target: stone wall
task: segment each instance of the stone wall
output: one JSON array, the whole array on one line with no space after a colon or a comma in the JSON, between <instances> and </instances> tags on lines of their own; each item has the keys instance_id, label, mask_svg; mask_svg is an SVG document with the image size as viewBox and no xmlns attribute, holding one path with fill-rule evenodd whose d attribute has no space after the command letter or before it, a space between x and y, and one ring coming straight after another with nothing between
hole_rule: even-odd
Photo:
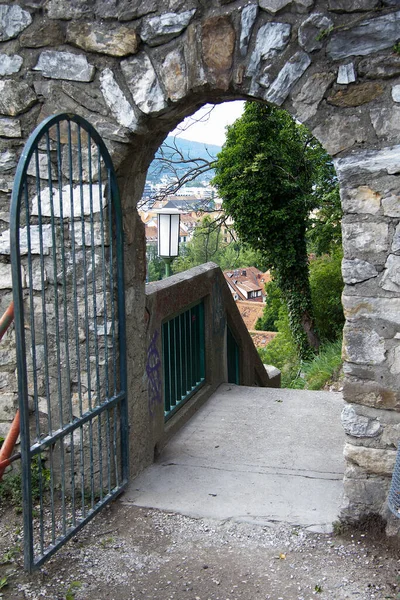
<instances>
[{"instance_id":1,"label":"stone wall","mask_svg":"<svg viewBox=\"0 0 400 600\"><path fill-rule=\"evenodd\" d=\"M0 4L0 225L7 230L9 195L17 159L23 144L34 125L56 110L78 112L96 126L108 145L119 174L124 211L130 403L133 473L149 462L142 441L147 424L145 379L144 276L145 263L143 230L135 210L152 156L168 132L182 119L207 102L252 98L282 106L307 125L336 161L345 215L343 221L346 328L344 349L346 377L344 425L349 436L345 451L347 466L345 480L347 500L343 515L352 520L367 512L383 512L400 422L400 279L397 272L400 253L399 173L400 169L400 55L394 48L400 37L400 4L399 0L221 0L210 3L200 0L92 0L24 0ZM12 349L0 353L2 382L14 367ZM4 278L0 307L5 308L10 295L9 282Z\"/></svg>"}]
</instances>

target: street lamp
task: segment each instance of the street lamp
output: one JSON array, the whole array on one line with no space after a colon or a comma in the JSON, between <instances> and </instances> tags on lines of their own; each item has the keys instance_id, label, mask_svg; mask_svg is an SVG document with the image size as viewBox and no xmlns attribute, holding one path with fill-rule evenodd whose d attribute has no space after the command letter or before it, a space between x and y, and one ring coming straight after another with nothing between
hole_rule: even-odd
<instances>
[{"instance_id":1,"label":"street lamp","mask_svg":"<svg viewBox=\"0 0 400 600\"><path fill-rule=\"evenodd\" d=\"M158 238L158 255L165 262L166 268L165 273L167 278L171 275L170 266L173 259L178 256L179 252L180 212L178 209L164 209L157 210Z\"/></svg>"}]
</instances>

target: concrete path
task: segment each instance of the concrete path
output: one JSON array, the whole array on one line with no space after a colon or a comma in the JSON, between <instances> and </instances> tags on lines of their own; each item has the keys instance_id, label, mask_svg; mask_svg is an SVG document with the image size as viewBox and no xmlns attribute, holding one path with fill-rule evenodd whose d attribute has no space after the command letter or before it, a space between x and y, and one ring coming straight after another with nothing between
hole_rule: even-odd
<instances>
[{"instance_id":1,"label":"concrete path","mask_svg":"<svg viewBox=\"0 0 400 600\"><path fill-rule=\"evenodd\" d=\"M316 392L282 389L253 388L224 384L190 421L168 444L157 461L132 482L121 500L126 503L180 513L188 516L238 520L264 524L284 522L305 527L313 531L329 532L339 513L342 493L344 433L340 421L340 414L343 404L341 394L329 392Z\"/></svg>"}]
</instances>

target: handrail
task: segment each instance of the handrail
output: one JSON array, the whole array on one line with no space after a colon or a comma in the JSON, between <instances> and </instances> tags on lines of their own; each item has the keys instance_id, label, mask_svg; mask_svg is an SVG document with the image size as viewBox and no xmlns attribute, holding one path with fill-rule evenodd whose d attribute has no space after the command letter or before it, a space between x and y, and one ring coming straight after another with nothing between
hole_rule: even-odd
<instances>
[{"instance_id":1,"label":"handrail","mask_svg":"<svg viewBox=\"0 0 400 600\"><path fill-rule=\"evenodd\" d=\"M18 409L5 440L0 450L0 482L7 466L12 462L20 458L20 454L11 455L19 435L20 431L20 418L19 411ZM14 304L12 301L0 319L0 341L14 320Z\"/></svg>"}]
</instances>

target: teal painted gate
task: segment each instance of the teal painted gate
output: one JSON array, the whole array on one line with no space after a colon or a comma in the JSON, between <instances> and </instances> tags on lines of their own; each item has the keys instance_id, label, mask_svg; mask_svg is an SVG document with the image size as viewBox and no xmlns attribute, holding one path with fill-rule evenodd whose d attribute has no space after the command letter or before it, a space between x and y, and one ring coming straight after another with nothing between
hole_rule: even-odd
<instances>
[{"instance_id":1,"label":"teal painted gate","mask_svg":"<svg viewBox=\"0 0 400 600\"><path fill-rule=\"evenodd\" d=\"M19 161L11 202L10 239L17 352L19 402L21 418L21 441L23 492L25 569L29 570L40 565L120 492L128 481L128 427L127 408L122 216L115 174L109 153L98 133L88 122L76 115L60 114L45 120L31 135Z\"/></svg>"}]
</instances>

